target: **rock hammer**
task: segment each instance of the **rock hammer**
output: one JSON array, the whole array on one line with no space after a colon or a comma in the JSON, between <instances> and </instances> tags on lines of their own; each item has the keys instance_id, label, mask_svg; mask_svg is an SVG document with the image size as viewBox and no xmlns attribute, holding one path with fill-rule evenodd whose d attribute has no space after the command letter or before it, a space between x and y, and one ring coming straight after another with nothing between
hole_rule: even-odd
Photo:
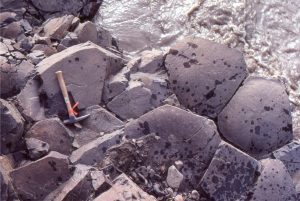
<instances>
[{"instance_id":1,"label":"rock hammer","mask_svg":"<svg viewBox=\"0 0 300 201\"><path fill-rule=\"evenodd\" d=\"M77 113L74 110L74 109L78 104L78 102L72 107L69 97L68 93L63 76L63 75L62 71L57 71L56 74L59 84L64 100L66 105L69 117L69 119L63 121L64 124L74 124L74 126L78 128L82 128L82 127L78 122L83 120L89 117L91 115L89 114L83 116L77 117L76 116Z\"/></svg>"}]
</instances>

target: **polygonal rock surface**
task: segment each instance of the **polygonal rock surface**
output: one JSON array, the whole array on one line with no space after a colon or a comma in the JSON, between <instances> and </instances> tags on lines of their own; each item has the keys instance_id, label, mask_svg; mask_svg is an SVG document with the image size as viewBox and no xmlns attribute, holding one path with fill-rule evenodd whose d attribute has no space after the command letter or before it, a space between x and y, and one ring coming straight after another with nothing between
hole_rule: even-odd
<instances>
[{"instance_id":1,"label":"polygonal rock surface","mask_svg":"<svg viewBox=\"0 0 300 201\"><path fill-rule=\"evenodd\" d=\"M70 159L71 163L75 164L79 164L92 165L96 164L102 160L103 160L105 155L108 148L121 142L123 136L123 132L122 130L118 130L109 134L105 134L105 135L98 138L82 146L78 149L73 152L70 156Z\"/></svg>"},{"instance_id":2,"label":"polygonal rock surface","mask_svg":"<svg viewBox=\"0 0 300 201\"><path fill-rule=\"evenodd\" d=\"M197 185L201 177L213 156L221 140L214 122L208 119L169 105L165 105L155 109L147 113L136 120L130 122L125 126L124 133L128 138L135 138L154 133L161 139L152 144L148 154L150 163L155 163L163 165L167 162L173 162L180 160L184 163L182 173L189 184Z\"/></svg>"},{"instance_id":3,"label":"polygonal rock surface","mask_svg":"<svg viewBox=\"0 0 300 201\"><path fill-rule=\"evenodd\" d=\"M33 138L26 138L26 145L28 152L29 157L32 159L38 159L46 155L49 151L49 144L40 140Z\"/></svg>"},{"instance_id":4,"label":"polygonal rock surface","mask_svg":"<svg viewBox=\"0 0 300 201\"><path fill-rule=\"evenodd\" d=\"M254 183L256 179L256 175L259 168L259 162L250 156L242 152L230 145L224 142L222 142L219 147L214 156L209 166L200 182L201 187L209 196L211 198L215 200L237 200L241 198L241 196L245 195L249 189Z\"/></svg>"},{"instance_id":5,"label":"polygonal rock surface","mask_svg":"<svg viewBox=\"0 0 300 201\"><path fill-rule=\"evenodd\" d=\"M296 194L295 187L291 178L291 177L281 161L277 160L270 159L262 160L262 169L261 174L258 179L253 189L252 189L250 201L261 201L265 200L280 201L298 201Z\"/></svg>"},{"instance_id":6,"label":"polygonal rock surface","mask_svg":"<svg viewBox=\"0 0 300 201\"><path fill-rule=\"evenodd\" d=\"M151 110L151 91L148 89L142 86L140 83L136 82L131 82L125 91L124 91L120 94L112 99L107 105L108 108L122 119L137 118L150 110Z\"/></svg>"},{"instance_id":7,"label":"polygonal rock surface","mask_svg":"<svg viewBox=\"0 0 300 201\"><path fill-rule=\"evenodd\" d=\"M43 87L49 99L53 101L51 106L55 107L57 101L59 103L63 102L61 93L55 73L56 71L61 70L63 74L66 85L69 91L75 100L80 102L80 107L86 107L99 104L101 102L102 90L106 76L115 69L119 67L120 58L112 53L90 42L73 46L59 53L53 55L45 59L38 65L37 69L43 81Z\"/></svg>"},{"instance_id":8,"label":"polygonal rock surface","mask_svg":"<svg viewBox=\"0 0 300 201\"><path fill-rule=\"evenodd\" d=\"M296 187L296 191L300 194L300 141L293 141L285 146L273 152L273 156L274 155L276 159L280 160L286 167L288 171L291 176Z\"/></svg>"},{"instance_id":9,"label":"polygonal rock surface","mask_svg":"<svg viewBox=\"0 0 300 201\"><path fill-rule=\"evenodd\" d=\"M50 147L49 151L56 151L63 154L69 155L72 151L72 134L61 122L58 118L51 118L53 119L48 119L40 121L33 125L30 130L26 133L25 137L28 138L34 138L42 141L48 143Z\"/></svg>"},{"instance_id":10,"label":"polygonal rock surface","mask_svg":"<svg viewBox=\"0 0 300 201\"><path fill-rule=\"evenodd\" d=\"M11 152L14 151L19 143L23 133L24 127L24 120L21 115L15 107L15 106L6 101L2 99L0 99L0 111L1 127L0 131L1 143L1 154L6 154Z\"/></svg>"},{"instance_id":11,"label":"polygonal rock surface","mask_svg":"<svg viewBox=\"0 0 300 201\"><path fill-rule=\"evenodd\" d=\"M39 34L42 35L44 37L50 37L48 38L59 40L63 38L68 32L68 30L71 25L72 21L74 18L74 16L72 15L64 15L64 16L51 19L46 21L44 24L42 32Z\"/></svg>"},{"instance_id":12,"label":"polygonal rock surface","mask_svg":"<svg viewBox=\"0 0 300 201\"><path fill-rule=\"evenodd\" d=\"M15 189L22 200L26 200L39 201L43 200L51 191L55 190L58 185L66 181L70 177L70 173L68 167L68 160L67 156L61 154L56 152L51 152L46 156L36 161L30 163L24 166L18 168L14 170L10 173Z\"/></svg>"},{"instance_id":13,"label":"polygonal rock surface","mask_svg":"<svg viewBox=\"0 0 300 201\"><path fill-rule=\"evenodd\" d=\"M141 189L131 180L125 174L121 174L120 176L116 178L113 182L113 186L107 191L103 193L99 196L92 201L109 201L129 200L150 201L157 201L154 197L149 195Z\"/></svg>"},{"instance_id":14,"label":"polygonal rock surface","mask_svg":"<svg viewBox=\"0 0 300 201\"><path fill-rule=\"evenodd\" d=\"M205 39L188 37L178 42L173 46L171 48L169 53L166 58L165 64L168 71L170 84L180 103L199 114L200 114L212 117L216 117L233 95L247 75L246 65L242 55L239 51L228 47Z\"/></svg>"},{"instance_id":15,"label":"polygonal rock surface","mask_svg":"<svg viewBox=\"0 0 300 201\"><path fill-rule=\"evenodd\" d=\"M255 155L261 155L269 153L291 141L293 137L292 132L292 118L290 112L290 106L288 98L283 85L279 81L271 80L256 77L252 77L247 79L218 117L218 124L220 131L226 139L247 152L247 153Z\"/></svg>"}]
</instances>

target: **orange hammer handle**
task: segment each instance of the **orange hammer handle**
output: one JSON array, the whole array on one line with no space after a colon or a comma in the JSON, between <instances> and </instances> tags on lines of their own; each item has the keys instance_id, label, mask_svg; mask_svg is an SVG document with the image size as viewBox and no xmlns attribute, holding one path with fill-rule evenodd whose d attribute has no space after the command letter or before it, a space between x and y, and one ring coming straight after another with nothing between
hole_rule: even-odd
<instances>
[{"instance_id":1,"label":"orange hammer handle","mask_svg":"<svg viewBox=\"0 0 300 201\"><path fill-rule=\"evenodd\" d=\"M62 71L57 71L56 74L59 84L64 100L67 107L68 112L69 116L75 116L74 111L71 105L67 89L65 83L63 76Z\"/></svg>"}]
</instances>

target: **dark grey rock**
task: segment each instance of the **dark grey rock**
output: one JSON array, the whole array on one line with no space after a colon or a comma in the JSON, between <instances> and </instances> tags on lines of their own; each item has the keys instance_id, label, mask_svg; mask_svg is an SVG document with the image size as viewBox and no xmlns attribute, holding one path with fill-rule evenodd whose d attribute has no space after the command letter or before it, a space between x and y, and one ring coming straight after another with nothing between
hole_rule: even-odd
<instances>
[{"instance_id":1,"label":"dark grey rock","mask_svg":"<svg viewBox=\"0 0 300 201\"><path fill-rule=\"evenodd\" d=\"M38 159L48 154L49 150L50 147L48 143L42 141L34 138L26 138L26 143L27 149L29 153L29 157L32 159Z\"/></svg>"},{"instance_id":2,"label":"dark grey rock","mask_svg":"<svg viewBox=\"0 0 300 201\"><path fill-rule=\"evenodd\" d=\"M60 153L68 155L72 152L73 148L72 147L73 135L71 131L64 126L58 118L53 118L51 119L46 119L38 122L32 126L25 136L27 138L34 138L44 142L48 143L50 147L49 151L56 151Z\"/></svg>"},{"instance_id":3,"label":"dark grey rock","mask_svg":"<svg viewBox=\"0 0 300 201\"><path fill-rule=\"evenodd\" d=\"M278 81L255 77L250 77L244 83L218 117L218 124L220 131L226 139L247 152L247 153L259 156L267 154L288 143L293 138L292 131L292 118L290 112L291 110L288 98L283 85Z\"/></svg>"},{"instance_id":4,"label":"dark grey rock","mask_svg":"<svg viewBox=\"0 0 300 201\"><path fill-rule=\"evenodd\" d=\"M251 191L251 197L247 200L254 201L262 200L283 201L298 201L294 185L291 177L282 162L278 160L269 159L261 160L262 164L262 169L261 174L258 179L254 187Z\"/></svg>"},{"instance_id":5,"label":"dark grey rock","mask_svg":"<svg viewBox=\"0 0 300 201\"><path fill-rule=\"evenodd\" d=\"M94 201L101 201L108 200L112 201L123 200L130 200L137 199L140 201L156 201L156 199L145 192L137 185L127 176L124 174L122 174L116 178L113 182L113 186L107 191L103 193L93 200Z\"/></svg>"},{"instance_id":6,"label":"dark grey rock","mask_svg":"<svg viewBox=\"0 0 300 201\"><path fill-rule=\"evenodd\" d=\"M300 141L298 140L296 141L294 141L275 151L273 153L276 159L280 160L284 164L292 178L294 183L295 184L297 193L300 195Z\"/></svg>"},{"instance_id":7,"label":"dark grey rock","mask_svg":"<svg viewBox=\"0 0 300 201\"><path fill-rule=\"evenodd\" d=\"M142 84L138 82L130 82L128 87L127 87L125 91L113 98L107 105L108 109L109 109L118 116L123 119L136 118L151 110L152 107L151 102L151 95L152 95L150 90L142 86Z\"/></svg>"},{"instance_id":8,"label":"dark grey rock","mask_svg":"<svg viewBox=\"0 0 300 201\"><path fill-rule=\"evenodd\" d=\"M61 51L65 49L74 45L76 45L80 43L79 39L77 35L78 34L72 33L74 32L70 32L66 34L66 35L61 41L57 48L59 52L60 51Z\"/></svg>"},{"instance_id":9,"label":"dark grey rock","mask_svg":"<svg viewBox=\"0 0 300 201\"><path fill-rule=\"evenodd\" d=\"M199 114L211 117L216 117L233 95L247 75L246 65L242 55L239 51L228 47L205 39L189 37L178 42L172 46L166 58L165 63L166 67L168 70L170 84L179 101L183 105Z\"/></svg>"},{"instance_id":10,"label":"dark grey rock","mask_svg":"<svg viewBox=\"0 0 300 201\"><path fill-rule=\"evenodd\" d=\"M209 166L201 180L200 183L201 188L208 194L211 199L216 200L238 200L248 192L249 188L251 188L255 181L260 167L259 162L250 156L242 152L231 145L227 143L222 142L219 147L214 156Z\"/></svg>"},{"instance_id":11,"label":"dark grey rock","mask_svg":"<svg viewBox=\"0 0 300 201\"><path fill-rule=\"evenodd\" d=\"M3 27L0 28L0 36L4 37L5 38L11 39L15 39L23 33L23 29L20 23L21 22L16 22L12 22Z\"/></svg>"},{"instance_id":12,"label":"dark grey rock","mask_svg":"<svg viewBox=\"0 0 300 201\"><path fill-rule=\"evenodd\" d=\"M112 146L120 143L122 139L123 135L123 131L122 130L118 130L108 134L106 134L82 146L71 154L69 158L72 164L78 164L93 165L103 160L107 150Z\"/></svg>"},{"instance_id":13,"label":"dark grey rock","mask_svg":"<svg viewBox=\"0 0 300 201\"><path fill-rule=\"evenodd\" d=\"M178 160L183 161L183 167L181 171L185 178L183 188L192 185L197 185L200 179L212 158L221 140L214 122L208 119L169 105L164 105L153 110L140 117L136 120L131 121L125 126L124 133L128 138L138 138L149 134L154 133L161 139L157 140L153 140L144 146L146 147L150 147L149 152L147 152L148 157L144 161L145 164L155 164L155 166L164 165L167 163L173 163Z\"/></svg>"},{"instance_id":14,"label":"dark grey rock","mask_svg":"<svg viewBox=\"0 0 300 201\"><path fill-rule=\"evenodd\" d=\"M57 114L57 111L65 110L65 105L64 108L57 108L57 105L64 104L55 73L56 71L61 70L63 73L66 85L70 93L75 100L80 102L79 107L84 108L90 106L99 104L101 101L103 87L105 78L112 72L119 68L121 58L106 50L90 42L73 46L63 51L53 55L45 59L37 65L37 70L43 81L43 88L47 95L49 100L50 113L54 113Z\"/></svg>"},{"instance_id":15,"label":"dark grey rock","mask_svg":"<svg viewBox=\"0 0 300 201\"><path fill-rule=\"evenodd\" d=\"M70 176L70 172L68 168L68 157L57 152L50 152L48 155L36 161L30 163L26 165L13 170L10 174L12 179L13 185L18 194L19 198L22 200L27 200L38 201L42 200L51 192L57 188L61 184L67 180Z\"/></svg>"},{"instance_id":16,"label":"dark grey rock","mask_svg":"<svg viewBox=\"0 0 300 201\"><path fill-rule=\"evenodd\" d=\"M7 154L12 152L16 150L20 141L21 140L24 129L24 120L21 115L18 111L15 106L6 101L2 99L0 99L0 111L1 127L0 131L1 141L1 154Z\"/></svg>"}]
</instances>

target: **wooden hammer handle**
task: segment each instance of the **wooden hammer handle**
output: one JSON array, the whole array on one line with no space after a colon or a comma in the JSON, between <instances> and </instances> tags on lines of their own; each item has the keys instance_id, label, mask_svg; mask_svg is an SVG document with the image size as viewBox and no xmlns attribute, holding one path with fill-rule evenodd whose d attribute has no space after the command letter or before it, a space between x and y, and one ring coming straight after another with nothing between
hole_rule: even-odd
<instances>
[{"instance_id":1,"label":"wooden hammer handle","mask_svg":"<svg viewBox=\"0 0 300 201\"><path fill-rule=\"evenodd\" d=\"M69 116L75 116L71 105L67 89L65 83L63 76L62 71L57 71L56 74L59 84L60 88L64 98L64 100L66 104Z\"/></svg>"}]
</instances>

